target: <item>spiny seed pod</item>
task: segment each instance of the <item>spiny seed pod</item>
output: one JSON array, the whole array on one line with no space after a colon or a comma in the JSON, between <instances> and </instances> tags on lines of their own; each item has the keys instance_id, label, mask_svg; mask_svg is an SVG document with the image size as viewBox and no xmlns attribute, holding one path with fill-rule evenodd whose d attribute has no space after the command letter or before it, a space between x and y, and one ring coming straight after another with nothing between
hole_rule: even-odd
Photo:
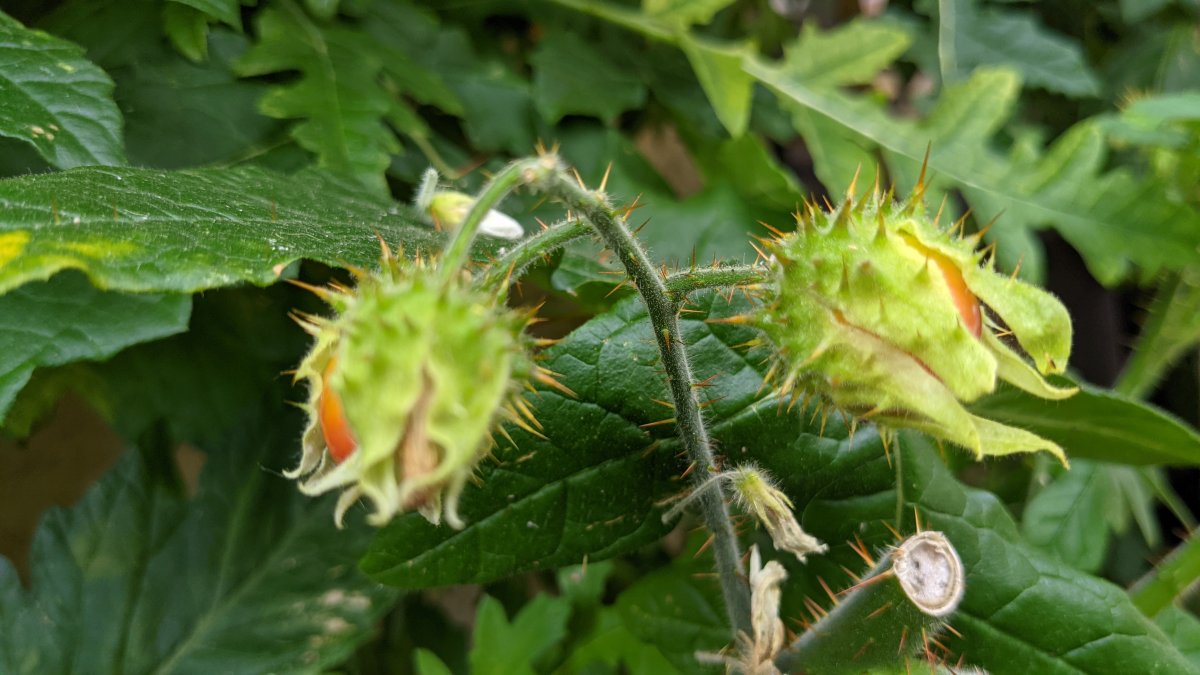
<instances>
[{"instance_id":1,"label":"spiny seed pod","mask_svg":"<svg viewBox=\"0 0 1200 675\"><path fill-rule=\"evenodd\" d=\"M381 526L398 513L415 508L435 524L443 518L454 527L463 526L457 514L457 499L480 458L489 450L498 417L504 417L535 434L536 420L516 391L530 377L563 389L548 372L532 364L523 330L530 319L495 303L495 295L473 287L460 276L443 285L422 262L398 259L384 246L382 269L377 273L357 272L358 287L310 288L336 309L336 317L297 316L301 324L315 339L315 345L296 370L296 379L308 382L310 419L304 435L302 462L287 476L302 479L300 490L311 495L345 487L334 514L339 526L348 507L364 496L374 505L370 523Z\"/></svg>"},{"instance_id":2,"label":"spiny seed pod","mask_svg":"<svg viewBox=\"0 0 1200 675\"><path fill-rule=\"evenodd\" d=\"M960 602L964 591L965 571L956 550L941 532L925 531L908 538L892 549L854 586L843 592L826 614L810 626L783 658L789 666L816 675L865 672L873 668L895 664L922 650L928 655L932 653L929 643L943 627Z\"/></svg>"},{"instance_id":3,"label":"spiny seed pod","mask_svg":"<svg viewBox=\"0 0 1200 675\"><path fill-rule=\"evenodd\" d=\"M798 220L797 230L765 242L771 257L776 293L751 319L775 345L778 357L767 375L787 397L799 390L815 394L857 419L871 419L884 427L913 427L967 448L978 457L1047 449L1066 464L1061 447L1029 432L972 415L962 405L994 390L998 377L1042 398L1061 399L1076 391L1052 387L1041 375L1064 371L1071 346L1071 321L1065 308L1052 294L994 271L975 248L981 235L961 238L926 216L922 182L907 201L898 204L877 189L859 201L852 186L841 206L828 212L811 207Z\"/></svg>"}]
</instances>

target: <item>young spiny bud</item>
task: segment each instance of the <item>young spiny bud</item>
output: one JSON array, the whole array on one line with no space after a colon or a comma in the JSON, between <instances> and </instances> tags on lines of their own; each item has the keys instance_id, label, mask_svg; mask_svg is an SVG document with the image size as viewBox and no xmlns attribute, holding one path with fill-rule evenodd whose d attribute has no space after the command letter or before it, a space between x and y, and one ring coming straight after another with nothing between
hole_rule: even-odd
<instances>
[{"instance_id":1,"label":"young spiny bud","mask_svg":"<svg viewBox=\"0 0 1200 675\"><path fill-rule=\"evenodd\" d=\"M974 248L977 237L955 237L952 226L943 230L926 216L920 185L909 200L899 204L877 190L859 200L851 189L842 204L828 213L812 207L798 221L797 230L768 242L776 293L753 317L777 348L777 358L770 374L786 397L801 389L814 393L856 418L870 419L885 427L912 427L967 448L979 457L1045 449L1066 463L1061 447L1029 432L970 414L963 405L993 391L999 378L1042 398L1063 399L1076 391L1052 387L1041 375L1065 370L1071 343L1071 319L1056 297L1022 281L994 272Z\"/></svg>"}]
</instances>

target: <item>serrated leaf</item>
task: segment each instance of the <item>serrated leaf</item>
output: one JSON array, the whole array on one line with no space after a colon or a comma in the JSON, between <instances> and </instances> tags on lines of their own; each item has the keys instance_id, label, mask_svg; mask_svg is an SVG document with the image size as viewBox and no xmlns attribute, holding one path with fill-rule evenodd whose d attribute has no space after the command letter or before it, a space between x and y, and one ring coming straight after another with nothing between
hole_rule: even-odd
<instances>
[{"instance_id":1,"label":"serrated leaf","mask_svg":"<svg viewBox=\"0 0 1200 675\"><path fill-rule=\"evenodd\" d=\"M685 33L679 37L679 45L686 55L716 115L731 136L737 138L745 133L749 121L752 98L753 79L742 68L742 60L753 51L749 43L727 44L717 44Z\"/></svg>"},{"instance_id":2,"label":"serrated leaf","mask_svg":"<svg viewBox=\"0 0 1200 675\"><path fill-rule=\"evenodd\" d=\"M355 31L338 27L317 27L294 4L265 9L257 18L258 42L235 63L235 69L241 76L255 76L295 70L302 74L297 82L276 86L261 99L259 106L263 114L282 119L302 119L293 128L293 135L301 146L317 155L320 167L353 177L379 194L387 194L383 173L390 161L390 155L401 150L399 142L383 120L397 103L378 82L383 65L382 60Z\"/></svg>"},{"instance_id":3,"label":"serrated leaf","mask_svg":"<svg viewBox=\"0 0 1200 675\"><path fill-rule=\"evenodd\" d=\"M113 83L106 73L84 57L83 50L75 44L40 31L28 29L0 11L0 62L5 64L0 76L0 135L18 139L30 144L54 167L65 168L92 164L120 165L125 163L121 114L112 99Z\"/></svg>"},{"instance_id":4,"label":"serrated leaf","mask_svg":"<svg viewBox=\"0 0 1200 675\"><path fill-rule=\"evenodd\" d=\"M267 83L236 78L229 66L248 46L247 38L219 27L208 33L208 59L200 64L181 58L159 42L146 45L132 65L115 67L110 71L117 84L118 101L126 111L126 144L130 161L139 166L158 168L184 168L207 165L223 166L267 146L285 134L284 124L258 113L255 104L268 88Z\"/></svg>"},{"instance_id":5,"label":"serrated leaf","mask_svg":"<svg viewBox=\"0 0 1200 675\"><path fill-rule=\"evenodd\" d=\"M70 267L80 269L100 288L139 292L189 292L246 282L264 285L278 281L285 266L304 257L334 265L372 266L380 256L376 231L393 247L401 245L409 252L434 248L439 239L430 228L421 227L408 207L366 194L355 184L310 173L289 178L256 168L208 169L173 172L128 168L83 168L57 173L0 180L0 292Z\"/></svg>"},{"instance_id":6,"label":"serrated leaf","mask_svg":"<svg viewBox=\"0 0 1200 675\"><path fill-rule=\"evenodd\" d=\"M186 330L192 305L190 296L148 294L130 295L96 290L81 274L67 273L54 276L49 281L26 284L0 297L0 424L18 394L36 368L61 365L82 360L102 360L131 345L156 339Z\"/></svg>"},{"instance_id":7,"label":"serrated leaf","mask_svg":"<svg viewBox=\"0 0 1200 675\"><path fill-rule=\"evenodd\" d=\"M811 23L804 24L799 38L785 47L784 67L811 87L834 87L868 83L881 71L893 63L911 45L912 39L908 32L898 25L876 20L859 19L852 20L826 31L820 31Z\"/></svg>"},{"instance_id":8,"label":"serrated leaf","mask_svg":"<svg viewBox=\"0 0 1200 675\"><path fill-rule=\"evenodd\" d=\"M338 664L373 633L375 624L395 599L395 593L370 582L355 571L352 558L370 533L361 529L338 531L326 516L331 504L299 495L290 482L261 468L279 466L292 451L299 427L297 416L277 404L268 406L263 418L244 428L207 456L197 495L189 500L155 476L139 452L129 452L77 507L51 512L39 528L32 551L33 588L22 589L10 564L0 559L0 669L7 673L69 672L84 667L94 673L306 672Z\"/></svg>"},{"instance_id":9,"label":"serrated leaf","mask_svg":"<svg viewBox=\"0 0 1200 675\"><path fill-rule=\"evenodd\" d=\"M1072 469L1059 477L1027 503L1022 516L1022 534L1028 542L1078 570L1094 573L1099 570L1106 556L1109 540L1109 524L1106 520L1106 505L1118 497L1105 467L1084 461L1073 462Z\"/></svg>"},{"instance_id":10,"label":"serrated leaf","mask_svg":"<svg viewBox=\"0 0 1200 675\"><path fill-rule=\"evenodd\" d=\"M647 98L647 90L636 74L619 67L579 35L563 31L549 33L540 43L529 58L533 69L533 98L538 110L549 123L556 123L568 114L592 115L611 124L625 110L641 107Z\"/></svg>"},{"instance_id":11,"label":"serrated leaf","mask_svg":"<svg viewBox=\"0 0 1200 675\"><path fill-rule=\"evenodd\" d=\"M618 672L627 672L631 675L676 675L681 672L668 661L656 647L639 639L628 630L616 608L608 607L600 611L590 632L581 638L560 670L555 672L564 673L591 672L598 662ZM627 670L621 671L615 670L622 665Z\"/></svg>"},{"instance_id":12,"label":"serrated leaf","mask_svg":"<svg viewBox=\"0 0 1200 675\"><path fill-rule=\"evenodd\" d=\"M825 32L820 32L811 24L805 24L799 40L789 45L785 52L785 62L790 70L814 87L836 87L867 83L905 51L911 42L909 34L899 27L881 22L857 19ZM802 106L790 105L793 125L802 138L814 161L814 170L830 193L843 194L856 175L864 185L874 184L879 161L862 142L858 135Z\"/></svg>"},{"instance_id":13,"label":"serrated leaf","mask_svg":"<svg viewBox=\"0 0 1200 675\"><path fill-rule=\"evenodd\" d=\"M1084 60L1082 46L1072 39L1047 29L1031 14L1017 10L979 7L975 0L942 0L939 4L939 39L944 81L953 82L980 67L1004 66L1016 70L1026 83L1055 92L1077 97L1098 95L1101 83Z\"/></svg>"},{"instance_id":14,"label":"serrated leaf","mask_svg":"<svg viewBox=\"0 0 1200 675\"><path fill-rule=\"evenodd\" d=\"M1004 212L990 232L999 242L1002 255L1007 241L1024 242L1027 229L1053 225L1083 254L1093 275L1108 285L1126 276L1134 263L1147 275L1161 269L1180 269L1193 263L1200 246L1200 216L1192 208L1168 200L1161 184L1136 179L1121 169L1103 173L1104 141L1093 123L1085 121L1072 128L1035 162L1009 162L991 148L989 139L964 136L965 129L947 124L951 119L968 121L967 130L984 131L994 128L996 117L986 112L975 119L979 111L965 103L995 91L1012 91L1013 75L1008 70L980 69L956 91L945 92L929 122L918 125L890 117L877 106L859 97L811 87L792 71L750 59L746 69L785 98L808 109L887 151L892 171L913 177L901 182L910 184L930 147L929 167L934 179L957 185L964 191L976 217L984 222Z\"/></svg>"},{"instance_id":15,"label":"serrated leaf","mask_svg":"<svg viewBox=\"0 0 1200 675\"><path fill-rule=\"evenodd\" d=\"M487 582L523 571L605 559L654 541L671 528L661 522L662 500L684 489L679 476L685 467L677 456L673 426L661 422L672 414L660 401L669 400L649 322L639 300L633 297L574 331L567 339L546 351L544 366L563 375L559 380L578 395L574 399L550 389L526 396L541 424L544 440L510 427L516 448L499 438L494 462L481 465L478 487L467 486L459 510L467 524L463 530L435 527L415 513L400 517L380 531L362 562L363 569L380 581L405 588ZM737 310L718 297L705 295L684 315L683 330L699 378L722 374L704 393L711 414L719 417L740 409L754 398L753 370L731 346L747 340L747 331L705 323L710 311L723 315Z\"/></svg>"},{"instance_id":16,"label":"serrated leaf","mask_svg":"<svg viewBox=\"0 0 1200 675\"><path fill-rule=\"evenodd\" d=\"M510 623L506 618L503 606L494 598L485 595L477 609L473 644L470 659L472 675L533 675L533 663L566 636L566 625L571 613L571 607L567 599L541 594L523 606Z\"/></svg>"},{"instance_id":17,"label":"serrated leaf","mask_svg":"<svg viewBox=\"0 0 1200 675\"><path fill-rule=\"evenodd\" d=\"M1200 463L1200 434L1183 422L1150 404L1082 383L1078 394L1060 401L1048 401L1009 387L1003 387L972 405L971 410L976 414L1027 429L1061 445L1070 457L1078 457L1138 466L1154 464L1189 466Z\"/></svg>"},{"instance_id":18,"label":"serrated leaf","mask_svg":"<svg viewBox=\"0 0 1200 675\"><path fill-rule=\"evenodd\" d=\"M717 652L729 644L729 633L719 589L715 578L699 575L708 571L708 567L692 564L679 564L652 572L624 591L618 598L617 607L626 629L640 640L653 645L678 670L686 673L717 672L716 668L704 668L696 661L696 651Z\"/></svg>"}]
</instances>

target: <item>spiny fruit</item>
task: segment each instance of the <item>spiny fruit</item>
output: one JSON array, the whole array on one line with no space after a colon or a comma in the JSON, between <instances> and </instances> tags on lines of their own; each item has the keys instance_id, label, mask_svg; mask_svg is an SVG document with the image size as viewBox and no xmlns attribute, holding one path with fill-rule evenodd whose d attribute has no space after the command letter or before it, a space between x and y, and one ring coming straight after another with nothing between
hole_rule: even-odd
<instances>
[{"instance_id":1,"label":"spiny fruit","mask_svg":"<svg viewBox=\"0 0 1200 675\"><path fill-rule=\"evenodd\" d=\"M751 319L774 343L778 357L767 375L786 396L809 391L858 419L870 419L885 427L912 427L970 449L978 457L1044 449L1066 463L1060 446L1028 432L969 414L963 405L995 390L997 377L1040 397L1059 400L1076 392L1049 385L1041 375L1064 371L1071 346L1071 323L1067 311L1054 296L1034 286L995 272L983 252L974 250L980 236L956 237L955 224L942 228L925 211L922 181L904 203L877 188L861 200L851 187L841 205L827 212L810 205L805 214L797 216L798 230L765 241L774 277L774 294Z\"/></svg>"},{"instance_id":2,"label":"spiny fruit","mask_svg":"<svg viewBox=\"0 0 1200 675\"><path fill-rule=\"evenodd\" d=\"M398 259L385 247L380 272L356 271L357 287L310 288L336 309L336 317L298 316L299 323L316 338L313 348L297 368L296 379L308 381L310 419L303 438L303 457L289 477L302 478L300 490L313 495L345 486L334 517L339 524L350 505L364 497L375 507L369 521L380 526L398 513L415 508L435 524L443 518L454 527L463 526L457 514L457 499L481 457L489 450L498 417L505 417L534 433L532 413L516 390L532 377L562 388L548 373L533 364L523 330L531 318L497 304L495 293L472 286L467 276L457 274L444 284L423 262Z\"/></svg>"}]
</instances>

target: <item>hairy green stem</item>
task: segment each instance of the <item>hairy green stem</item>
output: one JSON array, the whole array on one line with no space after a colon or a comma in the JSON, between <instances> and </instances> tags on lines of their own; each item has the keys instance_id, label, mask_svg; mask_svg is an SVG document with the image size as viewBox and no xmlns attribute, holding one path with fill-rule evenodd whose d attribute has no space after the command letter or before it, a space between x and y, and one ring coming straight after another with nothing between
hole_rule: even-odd
<instances>
[{"instance_id":1,"label":"hairy green stem","mask_svg":"<svg viewBox=\"0 0 1200 675\"><path fill-rule=\"evenodd\" d=\"M531 265L546 255L593 233L592 227L588 222L578 219L567 219L558 222L535 235L520 242L493 263L481 282L484 288L500 287L506 279L519 277ZM500 293L506 289L499 289Z\"/></svg>"},{"instance_id":2,"label":"hairy green stem","mask_svg":"<svg viewBox=\"0 0 1200 675\"><path fill-rule=\"evenodd\" d=\"M1186 352L1200 342L1200 269L1188 269L1183 272L1170 275L1159 287L1133 351L1113 388L1116 392L1140 399L1150 394L1161 378Z\"/></svg>"},{"instance_id":3,"label":"hairy green stem","mask_svg":"<svg viewBox=\"0 0 1200 675\"><path fill-rule=\"evenodd\" d=\"M557 166L557 161L548 162L546 157L532 157L514 161L497 173L481 190L468 213L443 252L439 267L440 280L443 284L453 277L469 258L471 247L480 225L488 213L510 192L521 185L541 181Z\"/></svg>"},{"instance_id":4,"label":"hairy green stem","mask_svg":"<svg viewBox=\"0 0 1200 675\"><path fill-rule=\"evenodd\" d=\"M1180 596L1186 594L1200 576L1200 537L1191 536L1181 544L1163 561L1153 568L1133 586L1129 592L1133 602L1143 613L1152 618L1175 601Z\"/></svg>"},{"instance_id":5,"label":"hairy green stem","mask_svg":"<svg viewBox=\"0 0 1200 675\"><path fill-rule=\"evenodd\" d=\"M675 303L668 292L666 284L619 214L609 205L603 195L581 187L561 169L552 175L546 190L591 224L620 259L646 304L662 357L675 407L677 432L693 466L692 483L698 488L709 480L715 468L708 431L701 414L690 365L681 332ZM742 572L740 547L721 490L706 490L699 500L706 523L713 537L713 551L728 615L735 632L751 632L749 590Z\"/></svg>"},{"instance_id":6,"label":"hairy green stem","mask_svg":"<svg viewBox=\"0 0 1200 675\"><path fill-rule=\"evenodd\" d=\"M731 265L700 268L677 272L667 277L665 284L667 290L678 303L688 292L706 288L742 286L761 283L767 280L767 271L765 267L754 265Z\"/></svg>"}]
</instances>

